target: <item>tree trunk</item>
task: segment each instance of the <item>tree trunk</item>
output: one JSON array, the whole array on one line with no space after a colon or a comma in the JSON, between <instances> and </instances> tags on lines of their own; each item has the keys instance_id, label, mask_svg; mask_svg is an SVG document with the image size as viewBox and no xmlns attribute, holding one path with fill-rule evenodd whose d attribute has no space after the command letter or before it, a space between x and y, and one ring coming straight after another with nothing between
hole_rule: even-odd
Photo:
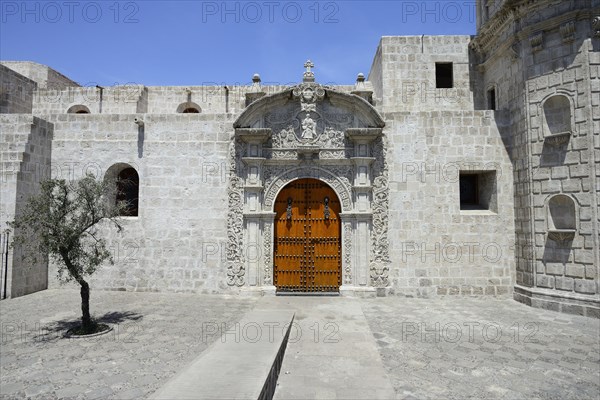
<instances>
[{"instance_id":1,"label":"tree trunk","mask_svg":"<svg viewBox=\"0 0 600 400\"><path fill-rule=\"evenodd\" d=\"M62 247L59 251L66 266L71 276L80 284L81 288L80 292L82 303L82 329L87 332L92 332L94 325L91 318L89 310L89 302L90 290L89 285L81 276L76 268L71 261L68 254L68 250Z\"/></svg>"},{"instance_id":2,"label":"tree trunk","mask_svg":"<svg viewBox=\"0 0 600 400\"><path fill-rule=\"evenodd\" d=\"M82 301L82 326L83 330L87 331L91 331L93 326L92 320L90 316L89 307L89 299L90 293L89 284L84 280L80 278L79 282L81 286L80 292Z\"/></svg>"}]
</instances>

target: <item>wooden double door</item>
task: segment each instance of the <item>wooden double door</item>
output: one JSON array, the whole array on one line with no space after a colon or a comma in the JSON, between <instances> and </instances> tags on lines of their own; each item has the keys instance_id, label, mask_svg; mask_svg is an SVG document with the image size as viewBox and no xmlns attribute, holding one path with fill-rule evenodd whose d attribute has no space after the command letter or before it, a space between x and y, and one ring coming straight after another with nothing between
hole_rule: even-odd
<instances>
[{"instance_id":1,"label":"wooden double door","mask_svg":"<svg viewBox=\"0 0 600 400\"><path fill-rule=\"evenodd\" d=\"M275 203L274 274L274 283L278 292L338 292L341 284L341 227L340 218L341 206L336 194L328 185L316 179L300 179L292 182L282 189Z\"/></svg>"}]
</instances>

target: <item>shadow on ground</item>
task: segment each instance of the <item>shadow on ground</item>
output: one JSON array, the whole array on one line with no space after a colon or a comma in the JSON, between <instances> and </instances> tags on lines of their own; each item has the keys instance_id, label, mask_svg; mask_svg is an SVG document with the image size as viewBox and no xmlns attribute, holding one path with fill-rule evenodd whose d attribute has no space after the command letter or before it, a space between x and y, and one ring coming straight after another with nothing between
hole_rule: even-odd
<instances>
[{"instance_id":1,"label":"shadow on ground","mask_svg":"<svg viewBox=\"0 0 600 400\"><path fill-rule=\"evenodd\" d=\"M64 337L64 336L68 330L81 324L81 320L79 318L75 319L69 318L49 323L43 326L39 326L32 338L35 342L44 343L55 341ZM101 316L93 318L98 323L103 323L113 325L117 325L128 322L133 322L141 320L143 317L142 315L134 312L127 311L125 312L108 312Z\"/></svg>"}]
</instances>

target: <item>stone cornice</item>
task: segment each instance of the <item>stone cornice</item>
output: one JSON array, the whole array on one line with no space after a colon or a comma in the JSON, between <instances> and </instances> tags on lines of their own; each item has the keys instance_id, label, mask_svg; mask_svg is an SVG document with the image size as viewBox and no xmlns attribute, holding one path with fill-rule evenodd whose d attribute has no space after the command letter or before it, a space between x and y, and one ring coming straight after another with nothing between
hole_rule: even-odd
<instances>
[{"instance_id":1,"label":"stone cornice","mask_svg":"<svg viewBox=\"0 0 600 400\"><path fill-rule=\"evenodd\" d=\"M235 131L236 136L246 142L253 142L262 143L266 141L270 138L272 133L270 128L236 128Z\"/></svg>"},{"instance_id":2,"label":"stone cornice","mask_svg":"<svg viewBox=\"0 0 600 400\"><path fill-rule=\"evenodd\" d=\"M473 39L470 44L471 49L482 55L484 59L481 64L485 69L485 64L496 58L509 48L516 45L520 42L527 40L534 34L555 30L559 30L562 25L571 21L590 20L595 12L600 11L592 9L577 10L573 10L522 28L519 28L516 22L517 16L523 13L522 9L518 12L514 3L507 3L506 7L510 4L514 7L503 12L506 18L496 21L496 24L486 25L480 34ZM497 39L500 34L507 26L511 21L515 27L513 31L507 39L498 44ZM502 12L504 8L494 15L493 20L498 13ZM524 4L530 2L525 2L518 7L524 7Z\"/></svg>"},{"instance_id":3,"label":"stone cornice","mask_svg":"<svg viewBox=\"0 0 600 400\"><path fill-rule=\"evenodd\" d=\"M515 15L520 7L534 2L531 0L510 0L505 2L499 10L495 12L491 19L488 20L480 29L474 39L470 42L469 46L474 50L479 53L487 50L491 43L493 43L497 38L499 32L503 30L508 23L515 20Z\"/></svg>"},{"instance_id":4,"label":"stone cornice","mask_svg":"<svg viewBox=\"0 0 600 400\"><path fill-rule=\"evenodd\" d=\"M482 26L477 34L470 44L470 47L477 52L484 52L489 51L489 46L496 41L500 32L502 32L511 21L513 22L527 15L530 6L541 3L539 0L509 0ZM574 14L583 14L576 19L591 18L593 13L598 13L598 9L593 9L590 7L586 9L577 9L540 22L534 25L525 27L521 29L517 28L519 33L526 31L528 36L532 31L544 30L557 27L562 23L574 18Z\"/></svg>"}]
</instances>

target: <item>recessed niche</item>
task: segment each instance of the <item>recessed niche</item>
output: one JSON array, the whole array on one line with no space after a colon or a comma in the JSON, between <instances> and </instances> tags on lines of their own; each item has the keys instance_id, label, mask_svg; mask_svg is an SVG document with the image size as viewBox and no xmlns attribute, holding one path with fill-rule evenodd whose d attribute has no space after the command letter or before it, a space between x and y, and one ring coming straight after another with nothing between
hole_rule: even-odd
<instances>
[{"instance_id":1,"label":"recessed niche","mask_svg":"<svg viewBox=\"0 0 600 400\"><path fill-rule=\"evenodd\" d=\"M87 106L83 105L72 105L67 111L67 113L72 114L90 114L90 110Z\"/></svg>"},{"instance_id":2,"label":"recessed niche","mask_svg":"<svg viewBox=\"0 0 600 400\"><path fill-rule=\"evenodd\" d=\"M177 107L176 112L179 113L199 114L202 111L199 105L193 102L189 101L188 102L182 103Z\"/></svg>"},{"instance_id":3,"label":"recessed niche","mask_svg":"<svg viewBox=\"0 0 600 400\"><path fill-rule=\"evenodd\" d=\"M559 242L567 241L573 239L576 231L576 211L574 199L566 195L559 194L552 197L548 203L548 237L553 240Z\"/></svg>"},{"instance_id":4,"label":"recessed niche","mask_svg":"<svg viewBox=\"0 0 600 400\"><path fill-rule=\"evenodd\" d=\"M572 132L572 121L571 104L568 98L563 95L554 95L546 100L543 105L544 121L544 138L546 143L556 147L564 145L568 142Z\"/></svg>"}]
</instances>

